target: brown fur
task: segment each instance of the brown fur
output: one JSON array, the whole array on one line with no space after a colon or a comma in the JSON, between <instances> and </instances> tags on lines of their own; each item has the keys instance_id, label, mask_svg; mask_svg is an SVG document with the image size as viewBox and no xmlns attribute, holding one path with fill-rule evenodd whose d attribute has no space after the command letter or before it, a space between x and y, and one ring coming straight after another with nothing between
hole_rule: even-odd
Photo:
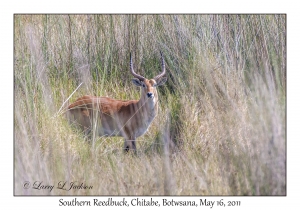
<instances>
[{"instance_id":1,"label":"brown fur","mask_svg":"<svg viewBox=\"0 0 300 210\"><path fill-rule=\"evenodd\" d=\"M154 79L149 80L145 79L142 81L135 79L133 82L137 85L142 87L140 100L118 100L106 97L86 96L79 98L72 104L68 108L71 115L71 121L76 124L79 125L86 135L91 134L92 128L96 128L96 135L103 136L121 136L125 138L124 148L127 152L129 149L136 150L136 146L135 142L136 138L144 134L157 114L158 108L158 97L156 87L158 85ZM148 97L146 93L152 93L154 97L152 98ZM165 83L164 79L161 83Z\"/></svg>"}]
</instances>

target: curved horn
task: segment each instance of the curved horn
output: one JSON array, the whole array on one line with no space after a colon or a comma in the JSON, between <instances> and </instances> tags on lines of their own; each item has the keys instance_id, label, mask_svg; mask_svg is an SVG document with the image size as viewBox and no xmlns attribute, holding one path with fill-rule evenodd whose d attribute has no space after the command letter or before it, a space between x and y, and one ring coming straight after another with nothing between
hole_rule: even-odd
<instances>
[{"instance_id":1,"label":"curved horn","mask_svg":"<svg viewBox=\"0 0 300 210\"><path fill-rule=\"evenodd\" d=\"M164 76L166 72L164 59L163 56L162 52L160 50L161 57L161 61L162 71L159 75L155 76L154 80L155 78L155 80L159 79L163 76Z\"/></svg>"},{"instance_id":2,"label":"curved horn","mask_svg":"<svg viewBox=\"0 0 300 210\"><path fill-rule=\"evenodd\" d=\"M137 78L142 81L145 79L144 77L134 72L136 71L133 70L132 57L130 52L130 70L132 74L135 78Z\"/></svg>"}]
</instances>

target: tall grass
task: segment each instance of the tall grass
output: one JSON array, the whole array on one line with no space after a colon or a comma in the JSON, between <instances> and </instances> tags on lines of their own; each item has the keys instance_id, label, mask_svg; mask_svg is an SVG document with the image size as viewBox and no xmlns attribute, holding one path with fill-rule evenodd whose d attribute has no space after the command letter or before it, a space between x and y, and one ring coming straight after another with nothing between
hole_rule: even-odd
<instances>
[{"instance_id":1,"label":"tall grass","mask_svg":"<svg viewBox=\"0 0 300 210\"><path fill-rule=\"evenodd\" d=\"M181 195L286 195L286 15L14 15L14 83L15 105L14 109L15 143L15 195ZM148 78L152 77L160 71L159 50L164 53L167 68L168 80L164 87L159 87L159 112L148 132L137 140L138 156L122 153L123 139L115 137L104 138L98 137L93 145L86 143L83 134L69 125L63 112L58 112L62 106L64 112L68 104L84 94L90 94L121 99L139 99L139 90L131 84L131 76L129 72L129 53L133 52L134 64L137 72ZM44 185L56 185L60 181L78 181L94 187L89 190L74 190L66 191L59 189L48 190L24 189L24 181L42 181ZM68 103L64 103L73 92ZM74 91L81 84L80 89Z\"/></svg>"}]
</instances>

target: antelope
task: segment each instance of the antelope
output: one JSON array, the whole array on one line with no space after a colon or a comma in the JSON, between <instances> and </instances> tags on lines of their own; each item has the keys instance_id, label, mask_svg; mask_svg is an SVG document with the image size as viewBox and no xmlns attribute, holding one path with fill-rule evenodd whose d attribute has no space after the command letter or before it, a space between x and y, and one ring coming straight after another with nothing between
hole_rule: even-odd
<instances>
[{"instance_id":1,"label":"antelope","mask_svg":"<svg viewBox=\"0 0 300 210\"><path fill-rule=\"evenodd\" d=\"M144 134L148 129L158 112L158 96L156 87L164 84L167 79L164 75L166 74L165 61L161 52L161 64L162 72L150 80L136 73L133 68L132 58L130 53L130 71L133 76L132 83L141 88L141 95L139 100L119 100L107 97L99 97L86 95L77 99L75 102L68 106L68 111L70 112L71 120L80 127L83 132L87 135L94 131L95 135L102 136L117 136L124 137L124 148L125 152L132 151L136 152L136 139Z\"/></svg>"}]
</instances>

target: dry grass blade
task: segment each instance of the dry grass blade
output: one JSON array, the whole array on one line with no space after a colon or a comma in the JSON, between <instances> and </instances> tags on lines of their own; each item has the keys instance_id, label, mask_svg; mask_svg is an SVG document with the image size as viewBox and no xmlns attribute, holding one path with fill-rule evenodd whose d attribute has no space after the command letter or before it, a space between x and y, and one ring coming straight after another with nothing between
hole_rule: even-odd
<instances>
[{"instance_id":1,"label":"dry grass blade","mask_svg":"<svg viewBox=\"0 0 300 210\"><path fill-rule=\"evenodd\" d=\"M15 195L286 195L286 15L105 15L24 15L14 15L14 75L15 105L14 125L15 163ZM92 145L86 142L84 134L70 125L63 114L67 103L85 95L105 96L121 100L138 99L138 90L131 83L132 75L128 64L130 52L133 52L135 71L146 77L152 78L165 67L167 80L165 86L159 89L159 111L147 133L138 139L138 156L122 153L123 139L116 137L94 137ZM51 191L47 190L26 189L22 187L27 180L32 183L39 179L45 184L58 184L62 179L68 183L75 181L88 185L94 185L92 189L64 191L56 188ZM160 50L164 53L164 63L157 55Z\"/></svg>"}]
</instances>

